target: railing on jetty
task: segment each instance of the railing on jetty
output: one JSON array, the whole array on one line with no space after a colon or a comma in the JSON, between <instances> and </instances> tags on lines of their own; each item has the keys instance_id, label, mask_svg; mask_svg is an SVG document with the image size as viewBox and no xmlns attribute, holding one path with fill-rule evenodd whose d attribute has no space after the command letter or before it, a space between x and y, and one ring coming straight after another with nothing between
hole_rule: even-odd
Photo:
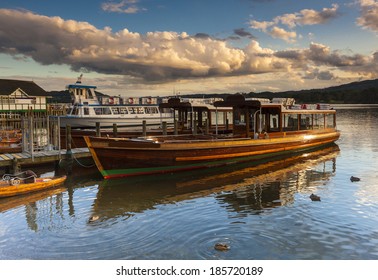
<instances>
[{"instance_id":1,"label":"railing on jetty","mask_svg":"<svg viewBox=\"0 0 378 280\"><path fill-rule=\"evenodd\" d=\"M64 167L68 173L72 172L72 164L74 159L80 164L78 159L86 158L91 159L90 151L86 147L71 149L70 145L65 149L61 148L60 122L59 118L45 117L38 117L30 116L21 118L20 123L22 133L21 152L7 152L3 154L0 154L0 167L5 169L6 173L17 173L24 164L28 166L32 165L36 166L44 164L55 164L55 168Z\"/></svg>"},{"instance_id":2,"label":"railing on jetty","mask_svg":"<svg viewBox=\"0 0 378 280\"><path fill-rule=\"evenodd\" d=\"M22 138L22 151L29 153L33 156L34 152L39 151L45 151L60 150L60 127L59 118L42 117L38 118L32 117L27 118L22 118L21 122Z\"/></svg>"}]
</instances>

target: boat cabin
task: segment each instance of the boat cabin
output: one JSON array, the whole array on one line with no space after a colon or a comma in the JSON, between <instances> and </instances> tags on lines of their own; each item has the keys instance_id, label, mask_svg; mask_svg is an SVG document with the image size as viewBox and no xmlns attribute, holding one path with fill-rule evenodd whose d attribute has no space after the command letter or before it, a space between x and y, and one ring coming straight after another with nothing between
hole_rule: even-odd
<instances>
[{"instance_id":1,"label":"boat cabin","mask_svg":"<svg viewBox=\"0 0 378 280\"><path fill-rule=\"evenodd\" d=\"M215 129L218 131L231 129L232 125L232 107L215 107L213 103L222 99L218 99L210 98L206 99L196 98L176 98L171 98L166 102L159 105L160 109L164 109L171 108L174 112L174 121L178 123L178 128L181 132L189 130L189 131L193 131L197 129L204 131L208 129Z\"/></svg>"},{"instance_id":2,"label":"boat cabin","mask_svg":"<svg viewBox=\"0 0 378 280\"><path fill-rule=\"evenodd\" d=\"M260 100L246 99L243 95L238 94L229 96L225 101L219 101L214 103L214 107L232 107L233 111L233 135L242 137L265 138L272 136L282 136L282 133L287 134L292 134L309 130L336 129L336 111L329 108L329 105L322 104L314 105L294 105L293 102L283 102L281 100L270 102L265 102Z\"/></svg>"},{"instance_id":3,"label":"boat cabin","mask_svg":"<svg viewBox=\"0 0 378 280\"><path fill-rule=\"evenodd\" d=\"M155 116L159 117L161 112L159 110L158 103L146 102L140 104L130 97L128 103L124 104L118 99L114 100L114 97L102 97L104 103L101 104L95 92L96 86L83 85L79 79L75 84L68 85L67 87L72 98L72 106L69 110L68 115L87 118L96 116L107 117L115 116L118 117L123 117L130 116L130 118L134 118L148 116ZM162 113L168 113L163 111Z\"/></svg>"}]
</instances>

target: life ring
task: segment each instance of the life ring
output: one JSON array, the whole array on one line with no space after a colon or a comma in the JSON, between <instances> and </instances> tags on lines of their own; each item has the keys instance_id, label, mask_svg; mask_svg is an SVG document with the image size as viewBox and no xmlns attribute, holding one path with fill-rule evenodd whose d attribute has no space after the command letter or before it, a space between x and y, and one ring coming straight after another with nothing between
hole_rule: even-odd
<instances>
[{"instance_id":1,"label":"life ring","mask_svg":"<svg viewBox=\"0 0 378 280\"><path fill-rule=\"evenodd\" d=\"M133 98L129 98L128 101L129 104L133 104Z\"/></svg>"},{"instance_id":2,"label":"life ring","mask_svg":"<svg viewBox=\"0 0 378 280\"><path fill-rule=\"evenodd\" d=\"M301 107L301 109L307 109L307 104L302 104Z\"/></svg>"},{"instance_id":3,"label":"life ring","mask_svg":"<svg viewBox=\"0 0 378 280\"><path fill-rule=\"evenodd\" d=\"M146 102L148 103L146 104L151 104L152 102L152 98L148 97L150 98L147 98Z\"/></svg>"}]
</instances>

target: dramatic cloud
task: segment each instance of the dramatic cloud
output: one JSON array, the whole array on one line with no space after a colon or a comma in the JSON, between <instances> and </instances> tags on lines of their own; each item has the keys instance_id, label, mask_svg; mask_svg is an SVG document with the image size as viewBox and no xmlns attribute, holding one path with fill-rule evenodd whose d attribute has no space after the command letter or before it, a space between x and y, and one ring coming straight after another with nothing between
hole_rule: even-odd
<instances>
[{"instance_id":1,"label":"dramatic cloud","mask_svg":"<svg viewBox=\"0 0 378 280\"><path fill-rule=\"evenodd\" d=\"M357 24L363 27L363 28L370 29L374 31L378 32L378 2L374 0L361 0L359 1L361 8L361 15L357 20Z\"/></svg>"},{"instance_id":2,"label":"dramatic cloud","mask_svg":"<svg viewBox=\"0 0 378 280\"><path fill-rule=\"evenodd\" d=\"M337 69L341 71L352 72L361 74L372 77L377 77L378 65L377 63L378 55L364 56L359 54L351 55L346 55L337 50L333 51L328 47L322 44L312 43L308 49L290 50L275 52L275 56L284 59L290 60L292 68L301 69L305 69L312 66L326 66L332 69Z\"/></svg>"},{"instance_id":3,"label":"dramatic cloud","mask_svg":"<svg viewBox=\"0 0 378 280\"><path fill-rule=\"evenodd\" d=\"M271 35L273 37L282 39L288 42L294 42L297 35L294 31L288 31L283 28L279 27L279 25L284 25L291 29L295 28L297 26L309 25L324 24L333 19L339 16L338 9L338 5L334 4L331 8L324 8L320 11L318 11L307 9L302 10L299 12L290 14L286 14L279 16L275 17L272 21L261 21L261 22L254 20L250 20L250 27L261 31Z\"/></svg>"},{"instance_id":4,"label":"dramatic cloud","mask_svg":"<svg viewBox=\"0 0 378 280\"><path fill-rule=\"evenodd\" d=\"M340 70L371 75L377 75L378 53L371 56L356 55L345 55L324 45L314 43L307 49L279 51L261 47L257 40L251 40L247 46L241 49L230 46L225 40L216 39L205 33L199 33L193 36L186 33L168 32L150 32L143 34L132 32L126 29L114 33L110 28L98 29L89 23L63 19L59 17L50 17L34 14L30 12L0 9L0 52L19 58L30 58L43 65L63 64L68 65L75 71L93 71L98 73L122 75L153 84L165 83L171 81L217 77L232 77L259 74L284 73L303 73L312 67L322 69L317 75L318 78L329 78L332 74L326 75L326 67L335 68ZM274 27L270 32L275 36L286 36L287 40L295 39L295 32L289 33ZM244 37L252 35L242 29L237 29L234 33Z\"/></svg>"},{"instance_id":5,"label":"dramatic cloud","mask_svg":"<svg viewBox=\"0 0 378 280\"><path fill-rule=\"evenodd\" d=\"M146 9L144 9L139 8L136 4L140 1L138 0L123 0L118 3L112 2L106 2L102 4L102 9L105 10L103 11L120 13L131 14L137 13Z\"/></svg>"}]
</instances>

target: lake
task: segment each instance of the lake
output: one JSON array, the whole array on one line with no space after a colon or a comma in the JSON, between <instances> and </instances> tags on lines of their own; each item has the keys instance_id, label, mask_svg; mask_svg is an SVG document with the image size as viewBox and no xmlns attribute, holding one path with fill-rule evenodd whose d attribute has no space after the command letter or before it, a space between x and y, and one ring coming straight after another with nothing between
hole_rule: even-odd
<instances>
[{"instance_id":1,"label":"lake","mask_svg":"<svg viewBox=\"0 0 378 280\"><path fill-rule=\"evenodd\" d=\"M41 259L78 260L97 259L164 260L168 259L183 260L219 259L274 260L359 260L378 259L378 108L339 109L337 119L341 137L336 144L324 149L263 162L258 165L246 164L197 171L111 180L103 180L95 167L77 167L62 188L21 197L0 199L0 259L6 260ZM226 251L214 250L215 243L226 243L230 248ZM308 197L313 193L321 197L321 201L313 201ZM350 176L362 178L360 182L351 182ZM40 168L39 174L52 172L47 168Z\"/></svg>"}]
</instances>

